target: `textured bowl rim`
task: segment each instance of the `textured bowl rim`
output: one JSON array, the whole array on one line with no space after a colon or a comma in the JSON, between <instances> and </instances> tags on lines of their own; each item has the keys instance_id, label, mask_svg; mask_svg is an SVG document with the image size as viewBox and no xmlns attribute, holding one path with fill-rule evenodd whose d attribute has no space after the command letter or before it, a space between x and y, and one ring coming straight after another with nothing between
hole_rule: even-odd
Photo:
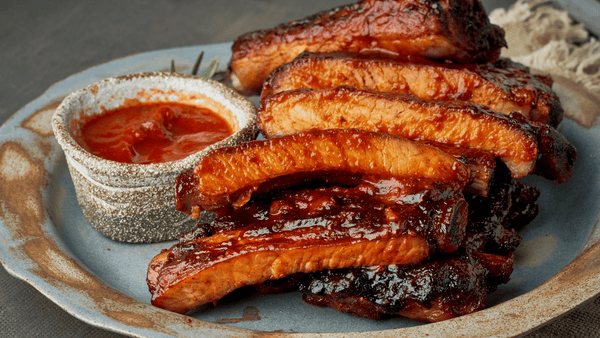
<instances>
[{"instance_id":1,"label":"textured bowl rim","mask_svg":"<svg viewBox=\"0 0 600 338\"><path fill-rule=\"evenodd\" d=\"M131 177L152 177L158 175L169 174L176 175L185 170L191 168L208 152L214 149L226 146L229 142L248 133L256 134L258 130L257 123L257 109L254 104L231 88L219 82L201 77L186 74L163 72L143 72L113 77L110 77L75 91L64 98L56 110L52 118L52 128L55 136L67 157L72 157L75 161L85 163L85 167L90 170L97 170L97 168L107 168L114 172L119 172L125 180ZM70 112L69 108L75 101L100 87L112 84L120 85L130 81L135 81L139 79L147 79L164 81L166 79L181 79L199 84L206 89L212 88L220 98L208 95L208 97L223 105L235 115L234 109L247 118L238 121L239 129L228 137L180 160L160 163L140 164L116 162L91 154L75 141L69 130L67 116ZM207 94L202 91L197 94Z\"/></svg>"}]
</instances>

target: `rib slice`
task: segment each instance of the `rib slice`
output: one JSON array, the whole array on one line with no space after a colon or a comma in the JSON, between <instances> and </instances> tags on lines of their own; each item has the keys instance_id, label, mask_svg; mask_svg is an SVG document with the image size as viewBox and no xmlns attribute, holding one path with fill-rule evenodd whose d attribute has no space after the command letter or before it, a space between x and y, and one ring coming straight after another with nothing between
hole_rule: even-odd
<instances>
[{"instance_id":1,"label":"rib slice","mask_svg":"<svg viewBox=\"0 0 600 338\"><path fill-rule=\"evenodd\" d=\"M527 186L511 178L509 173L506 173L506 168L498 166L493 182L490 187L490 192L487 198L470 194L466 194L466 198L470 206L469 217L471 223L498 223L506 228L510 228L521 229L538 215L538 207L536 202L540 195L539 188Z\"/></svg>"},{"instance_id":2,"label":"rib slice","mask_svg":"<svg viewBox=\"0 0 600 338\"><path fill-rule=\"evenodd\" d=\"M502 60L493 64L460 64L438 63L422 61L418 63L398 60L381 55L340 52L314 53L306 52L301 54L290 63L283 65L274 70L265 82L261 95L261 100L282 91L304 88L311 89L323 89L346 85L358 88L379 91L414 95L420 98L445 101L455 100L481 104L506 115L516 110L530 120L551 125L555 128L561 121L564 113L557 96L551 89L552 78L532 74L525 68L506 60Z\"/></svg>"},{"instance_id":3,"label":"rib slice","mask_svg":"<svg viewBox=\"0 0 600 338\"><path fill-rule=\"evenodd\" d=\"M267 280L283 278L298 273L308 273L322 270L379 265L391 265L408 266L420 263L430 256L433 247L428 240L428 232L447 232L446 228L463 230L459 236L463 239L468 213L466 207L449 207L438 205L443 202L450 203L449 199L441 199L438 204L428 199L424 202L389 206L389 208L374 208L369 205L348 204L339 210L311 218L286 218L276 211L256 219L249 225L231 230L221 230L209 237L204 237L182 242L156 256L148 266L148 285L152 295L152 304L174 312L185 313L204 304L216 301L239 287L263 283ZM465 206L464 198L453 198L454 203ZM444 215L449 210L460 215ZM436 227L435 222L443 223Z\"/></svg>"},{"instance_id":4,"label":"rib slice","mask_svg":"<svg viewBox=\"0 0 600 338\"><path fill-rule=\"evenodd\" d=\"M310 16L302 20L292 21L270 29L251 32L245 34L236 39L232 47L232 57L229 67L231 80L236 89L245 93L259 93L264 80L273 69L292 60L303 51L318 51L322 52L339 50L353 52L382 51L398 57L416 56L422 58L440 60L449 60L462 63L487 62L498 59L502 47L506 46L503 29L491 24L480 1L442 0L423 1L415 0L395 0L391 1L363 0L353 4L342 6Z\"/></svg>"},{"instance_id":5,"label":"rib slice","mask_svg":"<svg viewBox=\"0 0 600 338\"><path fill-rule=\"evenodd\" d=\"M415 142L387 134L359 130L344 129L312 130L261 141L254 141L242 144L236 147L217 149L204 156L192 171L185 172L177 178L176 189L177 209L197 218L202 210L212 210L229 205L238 208L245 204L262 185L276 178L283 178L278 182L282 188L287 179L297 174L319 174L331 171L385 177L429 179L456 184L464 188L470 178L470 172L468 166L446 153L432 146Z\"/></svg>"},{"instance_id":6,"label":"rib slice","mask_svg":"<svg viewBox=\"0 0 600 338\"><path fill-rule=\"evenodd\" d=\"M423 100L410 95L378 92L346 86L320 90L301 89L281 92L263 101L259 110L259 124L265 137L278 136L316 128L326 129L339 128L353 128L388 133L414 140L430 141L474 149L490 153L500 159L509 169L513 178L521 178L533 172L553 180L564 182L570 178L576 156L576 150L561 134L547 125L528 121L518 113L507 116L492 111L480 105L458 102L446 102L434 100Z\"/></svg>"},{"instance_id":7,"label":"rib slice","mask_svg":"<svg viewBox=\"0 0 600 338\"><path fill-rule=\"evenodd\" d=\"M189 253L182 259L176 256L174 262L170 256L177 253L173 249L162 253L150 263L150 270L161 267L160 271L149 272L148 276L157 275L158 281L149 281L149 285L155 285L151 304L174 312L185 313L204 304L216 301L241 286L258 284L272 278L281 278L297 272L306 272L355 266L366 266L383 263L390 264L412 265L421 261L429 255L429 246L425 238L408 234L392 236L386 234L394 231L390 228L367 232L373 239L354 239L344 232L320 229L312 227L268 236L263 236L253 239L246 232L239 230L219 235L228 239L222 243L213 243L215 236L208 237L181 250Z\"/></svg>"},{"instance_id":8,"label":"rib slice","mask_svg":"<svg viewBox=\"0 0 600 338\"><path fill-rule=\"evenodd\" d=\"M333 307L343 312L373 319L379 319L396 315L404 316L422 322L435 322L449 319L484 309L488 291L486 282L487 270L478 262L464 258L446 258L414 266L402 268L398 266L359 268L314 273L300 281L300 290L304 292L303 300L314 305Z\"/></svg>"},{"instance_id":9,"label":"rib slice","mask_svg":"<svg viewBox=\"0 0 600 338\"><path fill-rule=\"evenodd\" d=\"M471 175L469 183L465 188L465 192L484 197L488 196L497 165L496 159L493 154L475 149L462 147L434 142L422 142L431 145L453 156L462 162L467 163L471 171Z\"/></svg>"},{"instance_id":10,"label":"rib slice","mask_svg":"<svg viewBox=\"0 0 600 338\"><path fill-rule=\"evenodd\" d=\"M216 219L210 223L200 225L193 231L182 237L179 241L188 241L213 234L259 224L263 226L268 223L287 222L285 227L289 228L293 224L300 224L309 219L326 219L332 215L338 217L341 212L347 217L353 215L362 219L372 218L376 216L388 222L402 219L416 208L429 213L421 215L421 231L427 238L436 251L451 252L455 251L464 244L468 211L467 205L459 185L438 182L422 179L407 179L362 177L357 185L340 185L330 182L325 183L313 181L313 177L305 177L303 184L283 190L277 188L253 198L250 202L239 208L227 207L216 210ZM382 222L374 218L373 223Z\"/></svg>"},{"instance_id":11,"label":"rib slice","mask_svg":"<svg viewBox=\"0 0 600 338\"><path fill-rule=\"evenodd\" d=\"M496 289L499 284L507 283L513 269L515 238L502 236L502 229L509 230L516 226L520 226L534 218L536 214L525 210L538 210L535 203L540 191L515 181L499 166L498 175L494 178L489 197L471 196L467 198L469 205L469 222L467 226L467 240L462 248L449 255L433 253L431 258L419 265L406 267L384 266L321 271L315 273L294 275L284 279L269 281L255 287L260 293L276 293L300 289L304 292L303 300L311 304L331 307L343 312L371 319L379 319L399 315L425 322L433 322L447 319L477 311L483 307L488 293ZM474 243L476 236L479 243Z\"/></svg>"}]
</instances>

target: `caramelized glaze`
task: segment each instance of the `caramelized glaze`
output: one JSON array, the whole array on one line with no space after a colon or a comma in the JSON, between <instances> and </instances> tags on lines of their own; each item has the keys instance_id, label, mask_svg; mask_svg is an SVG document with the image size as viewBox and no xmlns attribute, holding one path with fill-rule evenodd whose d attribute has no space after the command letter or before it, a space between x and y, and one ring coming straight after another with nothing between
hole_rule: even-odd
<instances>
[{"instance_id":1,"label":"caramelized glaze","mask_svg":"<svg viewBox=\"0 0 600 338\"><path fill-rule=\"evenodd\" d=\"M261 93L261 100L282 91L304 88L311 89L323 89L346 85L362 89L371 89L377 91L412 95L424 99L446 101L464 101L484 105L507 116L515 110L530 120L551 125L555 127L562 121L563 111L557 96L553 91L546 77L531 74L527 69L506 60L490 64L461 64L439 63L422 60L418 62L403 61L376 54L362 54L343 52L313 53L304 52L292 61L279 67L270 74L265 83Z\"/></svg>"},{"instance_id":2,"label":"caramelized glaze","mask_svg":"<svg viewBox=\"0 0 600 338\"><path fill-rule=\"evenodd\" d=\"M449 255L434 253L426 262L410 267L386 266L332 270L292 276L282 280L270 282L268 286L256 288L262 292L280 292L299 289L304 292L303 299L310 304L335 308L340 311L371 319L380 319L398 315L425 322L433 322L452 318L483 309L488 293L495 290L499 284L508 282L512 269L515 250L520 240L513 227L520 227L532 220L537 214L536 200L539 195L539 190L514 181L503 166L499 165L498 175L494 178L489 197L467 195L470 209L466 240L461 248ZM514 235L502 236L509 233Z\"/></svg>"},{"instance_id":3,"label":"caramelized glaze","mask_svg":"<svg viewBox=\"0 0 600 338\"><path fill-rule=\"evenodd\" d=\"M149 267L148 282L153 295L152 302L156 306L183 313L203 304L217 300L240 286L258 284L270 279L279 279L293 274L356 266L389 265L406 266L416 264L428 258L432 251L455 252L464 242L468 211L461 189L456 185L446 185L428 180L416 180L380 179L369 177L355 187L342 187L338 186L309 189L275 191L252 200L240 208L219 210L217 217L211 224L201 225L195 232L181 237L181 242L155 258Z\"/></svg>"},{"instance_id":4,"label":"caramelized glaze","mask_svg":"<svg viewBox=\"0 0 600 338\"><path fill-rule=\"evenodd\" d=\"M353 128L388 133L413 140L432 141L457 146L476 149L493 154L505 163L515 178L520 178L534 172L560 182L566 182L570 178L576 156L576 150L560 133L547 125L528 121L517 112L507 116L492 111L482 106L463 102L446 102L420 99L410 95L378 92L345 86L333 88L318 90L298 89L278 93L263 101L259 109L259 123L263 133L268 137L294 133L315 128L327 129L334 128Z\"/></svg>"},{"instance_id":5,"label":"caramelized glaze","mask_svg":"<svg viewBox=\"0 0 600 338\"><path fill-rule=\"evenodd\" d=\"M423 322L435 322L449 319L483 309L488 293L486 282L487 271L478 263L465 258L448 258L410 267L392 266L330 271L326 271L312 274L311 278L303 279L300 284L300 290L305 293L304 300L314 305L329 306L363 317L378 319L399 315Z\"/></svg>"},{"instance_id":6,"label":"caramelized glaze","mask_svg":"<svg viewBox=\"0 0 600 338\"><path fill-rule=\"evenodd\" d=\"M297 173L325 172L330 171L383 176L383 177L435 179L441 182L454 182L462 186L468 183L470 176L468 165L458 161L450 155L434 147L400 138L387 134L356 130L333 129L335 130L313 130L266 140L249 142L234 148L222 148L211 152L200 161L192 173L188 172L179 176L176 183L177 209L195 216L201 210L213 210L228 204L236 208L245 204L264 183L280 176L287 176Z\"/></svg>"},{"instance_id":7,"label":"caramelized glaze","mask_svg":"<svg viewBox=\"0 0 600 338\"><path fill-rule=\"evenodd\" d=\"M462 63L484 62L498 60L501 48L505 46L504 31L497 26L491 24L480 1L438 0L399 0L389 1L363 0L356 3L338 7L328 11L324 11L304 19L289 22L270 29L250 32L236 39L232 47L232 58L229 66L230 76L235 78L234 85L241 92L259 92L264 80L273 69L292 60L303 51L317 51L384 52L396 57L415 57L439 60L449 60Z\"/></svg>"}]
</instances>

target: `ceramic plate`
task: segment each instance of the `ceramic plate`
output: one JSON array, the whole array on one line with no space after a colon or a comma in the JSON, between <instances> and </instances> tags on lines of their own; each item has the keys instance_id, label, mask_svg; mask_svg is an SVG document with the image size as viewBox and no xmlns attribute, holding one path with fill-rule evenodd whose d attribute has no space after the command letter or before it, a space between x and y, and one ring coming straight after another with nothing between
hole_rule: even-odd
<instances>
[{"instance_id":1,"label":"ceramic plate","mask_svg":"<svg viewBox=\"0 0 600 338\"><path fill-rule=\"evenodd\" d=\"M10 273L28 282L54 302L79 319L102 328L139 337L193 336L242 337L271 333L278 337L301 332L313 337L348 337L367 332L376 337L423 336L511 336L523 333L551 320L600 293L600 231L596 225L599 214L600 192L598 167L600 152L599 127L585 128L570 120L564 120L560 130L578 150L579 155L571 182L559 184L535 177L527 177L524 182L541 188L540 215L519 234L524 238L516 254L515 269L510 282L490 295L486 310L459 318L433 324L421 324L402 318L374 321L343 314L333 309L316 307L302 302L299 292L276 295L239 295L238 299L221 302L217 307L205 306L185 316L152 307L145 279L147 265L152 257L174 243L144 244L126 244L113 241L95 232L83 215L77 201L64 156L52 133L50 119L58 103L70 92L107 77L136 72L166 70L172 58L179 67L177 71L188 72L198 53L204 49L206 61L218 56L223 66L230 58L230 43L163 50L135 55L104 64L72 76L51 87L46 93L17 112L0 130L0 256L5 267Z\"/></svg>"}]
</instances>

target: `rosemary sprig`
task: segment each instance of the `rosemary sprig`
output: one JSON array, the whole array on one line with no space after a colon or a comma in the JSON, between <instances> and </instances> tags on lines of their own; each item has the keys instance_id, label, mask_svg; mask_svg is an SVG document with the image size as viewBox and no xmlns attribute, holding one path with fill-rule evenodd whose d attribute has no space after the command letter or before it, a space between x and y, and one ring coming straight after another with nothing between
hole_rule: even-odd
<instances>
[{"instance_id":1,"label":"rosemary sprig","mask_svg":"<svg viewBox=\"0 0 600 338\"><path fill-rule=\"evenodd\" d=\"M210 62L207 67L207 68L203 70L200 76L208 79L212 79L218 71L219 63L219 59L216 55ZM200 66L204 55L204 51L201 51L194 64L192 68L191 75L197 75ZM175 62L173 58L170 61L169 72L172 73L176 72Z\"/></svg>"},{"instance_id":2,"label":"rosemary sprig","mask_svg":"<svg viewBox=\"0 0 600 338\"><path fill-rule=\"evenodd\" d=\"M217 56L215 56L211 61L207 67L202 73L201 76L210 79L212 79L218 68L219 64L219 60Z\"/></svg>"}]
</instances>

